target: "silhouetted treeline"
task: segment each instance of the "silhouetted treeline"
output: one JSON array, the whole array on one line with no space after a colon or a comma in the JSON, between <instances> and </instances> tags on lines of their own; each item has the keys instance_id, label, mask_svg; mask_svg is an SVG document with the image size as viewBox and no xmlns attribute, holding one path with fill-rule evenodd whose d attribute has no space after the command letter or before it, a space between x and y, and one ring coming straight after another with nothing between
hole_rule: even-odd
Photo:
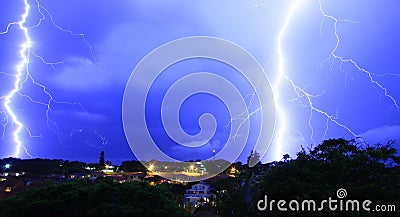
<instances>
[{"instance_id":1,"label":"silhouetted treeline","mask_svg":"<svg viewBox=\"0 0 400 217\"><path fill-rule=\"evenodd\" d=\"M184 216L184 212L180 208L177 203L172 194L165 186L151 186L146 183L137 182L127 183L117 183L110 179L104 179L95 184L89 184L83 181L77 181L61 184L50 184L16 195L18 196L0 200L0 213L2 217L20 217L24 216L57 217L85 217L138 216L156 217L165 216Z\"/></svg>"},{"instance_id":2,"label":"silhouetted treeline","mask_svg":"<svg viewBox=\"0 0 400 217\"><path fill-rule=\"evenodd\" d=\"M43 175L54 174L61 174L84 173L89 171L85 168L90 168L90 170L100 170L104 168L104 166L97 163L87 163L76 161L72 161L57 159L41 159L37 158L33 159L4 158L5 159L0 159L0 165L2 166L2 170L5 171L26 172L26 176L31 177L38 177ZM145 172L146 168L138 161L132 160L134 161L124 161L121 166L121 170L125 171L134 172ZM7 164L11 165L9 169L5 169L3 166Z\"/></svg>"},{"instance_id":3,"label":"silhouetted treeline","mask_svg":"<svg viewBox=\"0 0 400 217\"><path fill-rule=\"evenodd\" d=\"M74 161L71 162L57 159L53 160L47 159L38 159L40 158L32 159L26 159L6 158L4 159L0 159L0 164L3 165L9 164L12 166L7 170L11 171L26 172L28 176L36 177L42 175L54 173L60 173L58 174L66 173L79 172L83 172L86 165L85 163ZM3 168L4 170L4 165Z\"/></svg>"},{"instance_id":4,"label":"silhouetted treeline","mask_svg":"<svg viewBox=\"0 0 400 217\"><path fill-rule=\"evenodd\" d=\"M121 164L120 168L122 171L129 172L146 172L147 170L145 166L143 166L143 164L139 161L134 160L130 161L123 161Z\"/></svg>"},{"instance_id":5,"label":"silhouetted treeline","mask_svg":"<svg viewBox=\"0 0 400 217\"><path fill-rule=\"evenodd\" d=\"M216 189L219 200L219 216L303 216L307 217L320 216L340 217L351 216L369 217L376 216L400 216L400 158L393 146L394 142L390 141L384 145L379 144L372 146L343 139L330 139L308 151L304 150L298 153L296 159L292 159L286 154L283 161L270 163L254 167L244 174L236 178L217 180L210 184ZM339 188L345 189L348 195L344 199L365 201L370 199L373 203L372 207L377 204L384 205L396 205L396 212L377 212L351 211L347 212L339 211L332 212L328 210L311 212L287 211L278 211L276 204L279 200L293 201L311 200L321 201L329 198L338 199L336 193ZM259 211L257 207L257 201L265 199L267 194L269 201L276 200L274 209L270 211L269 205L265 211Z\"/></svg>"}]
</instances>

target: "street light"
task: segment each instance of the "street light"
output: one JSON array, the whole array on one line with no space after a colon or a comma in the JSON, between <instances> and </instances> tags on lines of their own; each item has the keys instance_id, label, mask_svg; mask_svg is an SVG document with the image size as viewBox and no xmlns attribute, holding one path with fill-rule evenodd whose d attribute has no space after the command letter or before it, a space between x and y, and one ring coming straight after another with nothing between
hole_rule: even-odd
<instances>
[{"instance_id":1,"label":"street light","mask_svg":"<svg viewBox=\"0 0 400 217\"><path fill-rule=\"evenodd\" d=\"M153 171L154 169L154 164L150 164L148 169L150 170L148 171Z\"/></svg>"},{"instance_id":2,"label":"street light","mask_svg":"<svg viewBox=\"0 0 400 217\"><path fill-rule=\"evenodd\" d=\"M4 165L5 170L6 169L9 169L11 166L12 165L8 163Z\"/></svg>"}]
</instances>

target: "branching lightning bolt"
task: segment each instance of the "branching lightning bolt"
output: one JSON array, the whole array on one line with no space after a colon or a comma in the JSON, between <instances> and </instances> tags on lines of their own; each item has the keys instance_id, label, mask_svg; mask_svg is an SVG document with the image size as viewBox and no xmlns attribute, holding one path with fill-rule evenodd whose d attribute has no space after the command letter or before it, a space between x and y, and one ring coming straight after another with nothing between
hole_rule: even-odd
<instances>
[{"instance_id":1,"label":"branching lightning bolt","mask_svg":"<svg viewBox=\"0 0 400 217\"><path fill-rule=\"evenodd\" d=\"M23 71L26 70L29 60L28 54L30 50L31 46L31 40L29 36L27 28L24 25L29 14L29 5L27 0L24 1L25 11L22 16L20 21L11 23L8 25L6 31L0 34L6 34L9 30L12 25L18 25L19 29L23 32L25 41L21 44L21 48L20 52L21 62L17 66L14 85L12 90L3 98L4 102L5 113L7 121L4 123L7 124L9 117L16 127L13 133L13 138L16 146L15 151L13 155L14 157L18 157L20 153L21 148L25 149L28 156L32 156L27 152L25 145L24 147L19 137L19 134L24 127L24 126L20 121L12 108L11 103L12 98L22 89L21 83L22 79L21 78L23 75ZM5 124L3 127L5 128Z\"/></svg>"},{"instance_id":2,"label":"branching lightning bolt","mask_svg":"<svg viewBox=\"0 0 400 217\"><path fill-rule=\"evenodd\" d=\"M257 93L254 91L244 97L241 101L237 102L237 105L241 103L246 104L246 109L241 113L235 116L233 116L225 126L224 129L227 130L230 125L234 122L239 122L239 125L235 132L235 133L231 139L232 139L234 143L236 139L239 135L240 130L245 123L250 120L251 117L259 114L259 113L263 108L269 106L267 105L262 105L258 107L255 109L251 109L251 108L255 103L257 97ZM257 86L262 85L258 81ZM246 103L246 101L247 100L250 102Z\"/></svg>"},{"instance_id":3,"label":"branching lightning bolt","mask_svg":"<svg viewBox=\"0 0 400 217\"><path fill-rule=\"evenodd\" d=\"M281 103L280 95L282 80L286 80L296 96L301 105L309 108L309 114L308 125L311 131L310 137L312 142L316 144L314 137L314 129L311 122L313 118L313 114L316 113L326 117L324 136L326 138L329 127L329 123L331 122L344 129L356 138L359 136L352 129L339 121L338 120L338 111L334 116L314 105L312 99L323 95L323 92L319 94L312 94L299 86L290 78L288 76L285 70L285 56L282 46L283 42L283 38L290 24L295 12L296 12L301 4L306 2L303 0L293 0L287 13L280 31L277 38L278 70L278 75L273 86L274 94L276 101L276 106L278 125L276 132L275 142L277 149L275 153L275 158L278 159L284 154L282 151L282 147L284 143L283 139L289 131L288 127L289 123L285 112ZM393 74L387 74L381 75L375 74L363 68L351 58L345 58L336 54L337 49L340 45L340 38L337 29L337 24L340 22L345 22L356 23L355 21L349 20L342 20L326 13L323 8L320 0L318 1L323 19L321 22L321 34L322 32L322 24L325 18L334 21L333 27L336 40L336 43L334 47L330 52L330 56L322 61L320 69L327 61L332 60L331 69L332 71L332 65L335 60L340 61L340 64L347 63L351 63L356 70L364 73L369 79L372 84L379 90L383 91L384 95L390 99L395 107L400 111L399 106L396 100L383 85L376 81L374 77L390 75L393 76ZM300 102L301 98L305 99L306 103Z\"/></svg>"},{"instance_id":4,"label":"branching lightning bolt","mask_svg":"<svg viewBox=\"0 0 400 217\"><path fill-rule=\"evenodd\" d=\"M302 0L298 0L293 2L287 14L282 27L278 35L277 39L277 43L278 65L278 73L277 78L274 83L272 88L273 88L275 100L275 107L277 115L277 124L275 140L276 150L274 154L274 159L279 159L283 154L282 149L284 135L287 131L287 122L285 112L280 102L280 93L279 95L281 83L283 78L287 80L292 84L294 84L286 75L284 66L285 62L284 56L282 48L282 39L290 23L290 21L294 13L303 1ZM298 90L294 88L296 94Z\"/></svg>"},{"instance_id":5,"label":"branching lightning bolt","mask_svg":"<svg viewBox=\"0 0 400 217\"><path fill-rule=\"evenodd\" d=\"M64 64L66 61L50 62L32 50L32 40L29 34L29 29L38 27L46 18L50 21L54 27L61 31L81 38L88 48L92 59L98 66L99 64L94 54L92 47L83 33L76 33L62 27L55 22L49 10L42 6L38 0L35 0L36 4L36 8L41 17L34 26L28 27L26 25L30 9L30 5L27 0L23 0L24 6L24 11L19 21L9 23L6 28L0 35L7 34L11 28L16 27L24 36L20 46L19 54L20 60L14 73L4 72L0 72L0 74L7 76L14 79L12 89L4 96L0 96L0 102L3 104L4 110L0 110L0 123L4 129L0 132L0 139L5 137L6 131L6 126L12 125L13 129L13 140L15 144L14 157L19 157L23 149L26 155L32 157L20 138L20 134L25 130L31 137L35 137L19 118L13 105L13 100L17 95L25 98L32 102L46 107L45 117L49 128L58 135L60 140L62 134L56 122L51 119L50 115L52 104L56 103L67 104L74 106L78 106L81 110L85 111L81 104L75 103L56 101L46 86L36 81L29 72L29 65L30 57L34 57L40 59L42 63L52 67L55 71L58 64ZM357 137L357 133L343 123L338 120L338 112L333 115L314 105L314 99L323 95L325 93L311 93L304 88L299 86L295 81L288 76L285 65L286 63L285 52L283 48L284 37L296 13L302 4L309 3L303 0L292 0L283 22L282 26L276 39L276 50L278 58L277 76L273 84L273 89L276 100L275 108L277 112L277 125L275 137L276 149L275 158L279 158L283 155L282 148L285 136L289 131L289 121L283 105L283 100L281 96L283 82L287 82L301 105L309 109L308 127L311 131L310 137L312 142L316 144L314 137L314 129L312 125L313 115L318 114L326 118L324 136L328 135L329 124L332 123L342 128L355 137ZM386 76L400 76L387 73L383 74L378 74L371 72L357 63L354 59L341 56L337 53L341 40L338 30L338 24L342 22L357 23L351 20L340 19L326 12L323 7L321 0L318 0L319 8L322 16L321 27L322 34L322 24L325 20L329 20L333 22L334 35L336 40L333 49L329 51L328 57L321 62L321 67L331 60L331 70L335 61L338 61L341 65L345 63L350 64L354 69L368 77L369 81L373 86L393 103L393 107L400 111L400 107L395 98L385 86L376 80L377 77ZM47 102L43 102L21 91L25 83L29 82L41 88L42 91L48 98ZM251 111L245 118L241 115L232 119L231 121L240 121L243 123L248 120L250 116L256 114L261 108ZM101 140L103 145L107 144L107 139L95 130L92 132L97 135ZM259 2L258 6L266 7L272 14L277 15L277 13L268 7ZM251 98L249 108L252 103Z\"/></svg>"},{"instance_id":6,"label":"branching lightning bolt","mask_svg":"<svg viewBox=\"0 0 400 217\"><path fill-rule=\"evenodd\" d=\"M93 49L90 43L87 41L86 36L85 34L81 33L76 33L70 30L66 29L65 29L59 25L55 22L52 15L49 10L42 6L38 0L36 0L37 8L38 11L41 15L42 16L39 21L37 25L33 26L36 27L40 25L42 21L46 19L46 13L49 18L50 18L50 21L54 27L61 31L69 34L73 36L77 36L82 38L83 41L89 49L91 56L92 60L99 66L100 66L100 64L96 58L94 54ZM39 57L44 63L48 62L44 60L45 59L41 57ZM57 63L52 63L52 65L61 63L63 62L59 62Z\"/></svg>"},{"instance_id":7,"label":"branching lightning bolt","mask_svg":"<svg viewBox=\"0 0 400 217\"><path fill-rule=\"evenodd\" d=\"M321 27L324 20L325 19L329 19L333 21L334 23L333 25L335 37L336 39L336 43L328 58L324 60L322 64L332 59L332 61L331 66L333 63L333 61L338 60L340 61L340 64L347 63L351 63L353 67L357 69L359 71L365 73L366 76L368 76L369 81L376 87L382 91L383 91L385 96L389 98L398 111L400 111L400 109L399 105L396 100L392 95L390 95L388 90L381 84L374 79L374 76L378 77L381 76L389 75L393 75L394 74L387 73L383 75L376 74L371 72L366 69L361 67L357 62L350 58L346 58L338 55L336 53L337 50L340 45L340 37L338 33L337 27L338 23L343 22L350 22L355 23L354 21L348 20L342 20L335 17L326 13L322 5L321 0L319 0L319 6L322 16L323 14L323 19L321 22ZM394 75L397 76L399 75Z\"/></svg>"},{"instance_id":8,"label":"branching lightning bolt","mask_svg":"<svg viewBox=\"0 0 400 217\"><path fill-rule=\"evenodd\" d=\"M107 137L104 136L97 131L99 130L88 131L82 130L84 129L80 129L78 130L73 130L71 131L69 136L72 138L75 134L90 133L94 134L100 141L101 139L101 145L97 145L93 144L92 140L86 140L85 143L86 144L91 147L96 148L103 148L108 144L108 140Z\"/></svg>"},{"instance_id":9,"label":"branching lightning bolt","mask_svg":"<svg viewBox=\"0 0 400 217\"><path fill-rule=\"evenodd\" d=\"M27 99L33 103L45 106L46 108L45 116L47 124L50 130L57 134L60 142L62 142L61 139L62 133L58 126L58 124L50 118L50 113L52 109L52 104L67 104L73 106L78 106L83 112L87 113L80 103L59 101L55 100L52 94L48 90L46 86L36 81L29 72L30 57L32 56L40 59L43 64L50 66L55 70L57 65L65 63L64 61L52 62L46 61L46 59L31 50L32 44L32 40L29 34L29 30L40 26L43 21L49 17L50 21L54 27L73 36L81 37L84 42L89 49L91 57L96 64L99 65L94 55L92 47L86 39L85 34L79 33L74 33L73 31L65 29L60 26L55 22L51 13L36 0L37 11L40 13L41 17L36 25L28 27L26 24L31 6L30 5L27 0L23 0L24 6L24 11L19 21L9 23L6 28L6 30L0 33L0 35L6 35L13 26L17 26L18 30L23 33L24 39L21 43L19 53L20 60L16 68L15 73L0 72L3 75L15 78L12 89L8 93L7 95L0 97L0 101L3 104L4 110L0 112L1 117L0 122L3 128L0 139L4 139L7 125L11 123L14 128L13 133L13 141L15 144L15 149L12 157L20 157L22 148L24 150L26 155L30 157L33 157L28 151L27 147L22 143L20 136L21 132L24 128L30 137L41 137L39 136L34 136L31 132L18 117L12 104L13 98L18 95ZM41 88L43 93L48 97L47 103L35 99L31 96L22 92L23 85L29 82L36 86ZM107 143L107 139L96 131L93 133L101 138L103 146Z\"/></svg>"},{"instance_id":10,"label":"branching lightning bolt","mask_svg":"<svg viewBox=\"0 0 400 217\"><path fill-rule=\"evenodd\" d=\"M289 25L293 15L298 7L305 1L301 0L295 0L292 4L289 11L287 15L283 26L278 36L277 41L277 50L279 61L278 70L279 74L274 86L275 96L278 100L276 101L279 102L279 95L280 88L279 88L282 77L287 81L292 89L295 93L298 99L302 98L306 98L306 104L302 103L301 104L309 109L309 114L308 125L311 131L310 137L313 144L317 144L314 138L314 129L311 123L314 113L318 113L326 117L326 122L325 135L327 134L329 121L346 130L355 137L357 137L357 134L347 126L337 120L337 116L332 115L325 111L314 106L312 99L323 95L323 93L317 94L310 94L304 89L297 85L293 80L289 78L285 71L285 62L284 53L282 47L282 40ZM284 143L283 142L284 135L288 132L287 126L288 122L284 111L279 103L277 103L277 110L280 126L277 131L277 142L278 150L275 157L282 156L281 148Z\"/></svg>"}]
</instances>

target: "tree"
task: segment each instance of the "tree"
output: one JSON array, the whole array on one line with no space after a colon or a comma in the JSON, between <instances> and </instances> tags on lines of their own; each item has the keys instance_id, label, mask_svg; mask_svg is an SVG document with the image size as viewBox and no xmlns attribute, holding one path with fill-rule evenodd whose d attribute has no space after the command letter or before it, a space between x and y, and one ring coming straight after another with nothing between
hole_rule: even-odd
<instances>
[{"instance_id":1,"label":"tree","mask_svg":"<svg viewBox=\"0 0 400 217\"><path fill-rule=\"evenodd\" d=\"M265 175L260 184L255 187L259 190L251 197L261 199L267 194L269 199L277 199L289 201L295 199L299 201L310 199L320 201L330 197L334 198L338 189L343 188L347 190L348 194L347 199L363 201L368 200L381 204L393 204L399 208L400 204L398 200L400 193L400 168L396 154L396 150L392 147L393 142L383 145L366 146L358 143L354 140L336 139L331 139L326 141L309 151L303 150L297 154L297 158L295 159L278 162L267 166ZM297 212L295 216L369 216L399 216L400 212L375 213L362 211L345 213L337 212L331 212L326 210L319 212ZM293 216L294 212L280 212L276 209L272 212L267 213L272 216ZM267 212L260 212L255 208L248 216L264 216Z\"/></svg>"},{"instance_id":2,"label":"tree","mask_svg":"<svg viewBox=\"0 0 400 217\"><path fill-rule=\"evenodd\" d=\"M131 160L133 161L123 161L121 165L121 170L128 172L146 172L146 167L139 161Z\"/></svg>"},{"instance_id":3,"label":"tree","mask_svg":"<svg viewBox=\"0 0 400 217\"><path fill-rule=\"evenodd\" d=\"M0 200L0 212L2 217L38 216L45 217L51 217L55 216L62 217L76 217L80 216L97 217L122 216L120 217L139 216L153 217L166 216L185 216L174 197L165 186L151 186L146 183L140 183L136 182L130 183L116 183L111 179L104 178L94 185L89 184L83 181L77 181L60 184L50 184L37 188L31 190L6 199Z\"/></svg>"},{"instance_id":4,"label":"tree","mask_svg":"<svg viewBox=\"0 0 400 217\"><path fill-rule=\"evenodd\" d=\"M284 154L283 157L284 162L288 162L290 159L290 155L288 154Z\"/></svg>"},{"instance_id":5,"label":"tree","mask_svg":"<svg viewBox=\"0 0 400 217\"><path fill-rule=\"evenodd\" d=\"M99 162L100 166L104 166L105 164L105 160L104 151L101 151L100 156Z\"/></svg>"},{"instance_id":6,"label":"tree","mask_svg":"<svg viewBox=\"0 0 400 217\"><path fill-rule=\"evenodd\" d=\"M218 211L218 215L222 217L242 217L246 216L246 213L248 209L248 204L245 200L245 189L242 185L243 176L235 178L219 179L218 178L210 180L210 184L216 196L216 208Z\"/></svg>"},{"instance_id":7,"label":"tree","mask_svg":"<svg viewBox=\"0 0 400 217\"><path fill-rule=\"evenodd\" d=\"M210 185L217 191L219 216L265 216L284 217L294 216L315 217L319 216L346 217L400 216L400 212L397 208L400 204L398 199L400 194L400 158L393 147L394 142L390 141L385 145L377 144L372 146L358 143L356 140L330 139L310 150L303 150L298 153L296 158L292 158L288 155L284 155L283 160L279 162L273 162L258 166L263 169L257 174L259 179L253 179L255 170L251 169L240 177L218 180ZM361 209L357 212L349 212L331 211L327 209L316 212L280 212L275 204L273 210L261 211L257 210L257 203L267 195L269 202L276 200L293 201L314 200L319 204L328 198L337 199L336 194L340 188L346 189L348 195L345 199L362 201L370 200L375 204L390 204L396 206L396 212L366 212ZM259 156L256 152L252 152L248 158L248 164Z\"/></svg>"}]
</instances>

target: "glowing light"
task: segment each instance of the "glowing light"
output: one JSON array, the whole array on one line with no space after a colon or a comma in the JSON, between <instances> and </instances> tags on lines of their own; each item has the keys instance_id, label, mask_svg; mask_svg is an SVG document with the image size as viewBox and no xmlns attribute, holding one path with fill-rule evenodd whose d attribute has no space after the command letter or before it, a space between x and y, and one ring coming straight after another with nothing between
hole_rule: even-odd
<instances>
[{"instance_id":1,"label":"glowing light","mask_svg":"<svg viewBox=\"0 0 400 217\"><path fill-rule=\"evenodd\" d=\"M7 164L4 165L4 168L7 169L11 168L11 165L7 163Z\"/></svg>"},{"instance_id":2,"label":"glowing light","mask_svg":"<svg viewBox=\"0 0 400 217\"><path fill-rule=\"evenodd\" d=\"M33 43L28 30L37 27L46 19L56 28L60 31L64 32L82 39L90 51L91 57L94 62L98 63L93 53L92 47L86 39L85 34L74 32L57 25L49 11L36 0L36 5L32 7L35 10L42 16L36 25L27 27L27 20L31 9L28 0L23 0L24 10L19 21L9 23L4 32L0 32L0 35L7 34L11 27L16 27L21 32L23 37L18 51L19 55L19 60L14 73L1 73L13 79L12 89L4 96L0 96L0 100L3 102L4 111L0 111L0 124L3 128L0 138L5 136L6 125L9 124L12 129L12 139L14 144L13 157L19 157L24 150L26 155L32 157L20 136L26 131L32 137L34 137L18 116L16 108L13 105L13 101L17 95L26 98L34 103L42 105L47 107L46 114L47 122L49 129L58 134L61 141L61 133L57 125L49 116L50 109L52 103L67 103L71 105L77 105L85 112L81 105L77 103L61 102L55 101L44 85L37 83L31 76L28 69L30 57L39 58L43 64L51 66L54 70L58 64L64 64L64 61L50 62L38 54L34 53L31 49ZM311 131L310 137L314 144L317 142L314 139L314 129L311 122L314 114L319 114L326 118L324 134L327 135L329 123L333 123L345 130L355 137L357 137L357 133L347 126L339 121L337 115L332 115L320 108L314 106L313 99L323 94L312 94L299 86L287 75L285 52L283 48L284 41L284 37L294 17L299 10L307 2L303 0L292 0L284 17L284 21L278 34L276 40L276 50L278 58L277 77L273 84L274 95L276 99L277 125L275 139L274 143L276 148L274 155L274 159L281 159L283 152L282 147L285 145L284 140L289 132L290 124L290 120L288 114L285 110L281 93L288 90L283 90L282 82L288 82L289 86L299 98L304 98L305 105L309 110L308 126ZM376 80L376 77L385 75L376 74L364 68L353 59L336 54L341 43L341 39L338 30L338 24L342 22L355 23L355 21L340 19L328 13L324 8L320 0L318 2L320 11L323 19L321 23L326 19L333 23L331 26L336 41L333 49L328 51L328 57L321 62L321 67L330 60L332 65L334 61L352 65L357 72L363 73L368 77L370 84L377 88L386 97L392 102L394 107L400 111L400 107L398 103L387 88ZM47 102L40 102L31 97L20 92L25 82L30 81L35 85L42 88L43 91L49 98ZM101 135L98 131L94 130L93 134L97 135L101 141L102 147L108 143L107 138ZM269 7L259 2L257 6ZM215 156L216 150L212 149L213 156ZM83 129L76 132L82 133ZM274 11L273 15L278 15ZM255 110L251 115L259 110ZM71 132L71 137L75 133Z\"/></svg>"},{"instance_id":3,"label":"glowing light","mask_svg":"<svg viewBox=\"0 0 400 217\"><path fill-rule=\"evenodd\" d=\"M24 126L19 120L15 112L11 107L11 100L18 92L22 88L21 83L21 78L23 74L23 71L27 69L27 65L29 62L28 56L31 46L31 40L28 34L28 30L24 25L29 14L29 5L26 0L24 1L25 11L23 15L22 15L21 19L17 24L19 28L23 33L25 41L22 42L21 45L20 55L21 59L20 63L17 65L16 70L15 79L13 88L4 98L4 107L8 116L16 127L13 133L13 139L15 143L15 150L13 156L18 158L22 146L24 148L21 140L19 137L20 132ZM7 29L8 31L8 26Z\"/></svg>"},{"instance_id":4,"label":"glowing light","mask_svg":"<svg viewBox=\"0 0 400 217\"><path fill-rule=\"evenodd\" d=\"M69 34L72 36L80 37L86 45L90 52L92 60L101 68L94 56L92 47L86 39L85 34L79 33L75 33L56 24L51 13L36 0L36 8L41 17L35 25L31 26L25 26L28 18L31 6L29 5L28 0L24 0L24 11L19 21L9 23L4 32L0 32L0 35L7 34L12 26L17 26L18 30L23 33L23 39L20 44L19 56L20 60L17 65L15 73L10 73L0 72L0 74L15 78L12 89L4 96L0 96L0 99L3 103L4 111L0 111L0 114L3 115L3 120L0 120L3 130L0 138L5 138L6 127L9 123L13 128L12 136L15 147L12 157L20 157L22 148L25 152L26 156L33 157L28 151L27 147L23 143L20 137L21 131L24 129L31 138L36 137L42 137L33 135L31 132L17 116L16 110L13 106L12 101L15 96L18 95L27 99L31 102L35 104L41 105L46 107L45 116L48 128L57 135L60 143L63 143L61 138L62 134L57 123L50 118L50 113L52 109L52 104L66 104L79 107L80 110L87 114L86 111L80 103L74 102L70 102L56 101L46 86L36 81L29 72L29 65L31 55L41 60L42 63L51 67L55 70L55 66L65 63L65 61L51 62L45 60L45 58L37 54L31 50L32 42L28 30L40 26L42 22L48 18L53 26L59 30ZM36 100L30 95L22 93L21 90L24 84L29 82L42 89L42 91L49 99L45 102ZM108 140L95 129L94 132L101 140L103 146L107 144Z\"/></svg>"},{"instance_id":5,"label":"glowing light","mask_svg":"<svg viewBox=\"0 0 400 217\"><path fill-rule=\"evenodd\" d=\"M289 132L288 125L289 127L289 121L281 103L280 95L282 79L286 80L298 99L304 98L306 103L300 103L309 109L308 125L311 132L310 137L311 141L316 144L314 137L314 129L311 122L313 118L314 113L320 114L326 118L325 130L324 131L324 136L326 136L329 128L329 122L333 123L339 127L344 129L357 139L358 135L349 127L339 121L337 115L332 115L322 109L314 106L313 99L322 96L324 92L317 94L311 94L299 86L291 79L287 75L285 69L285 55L282 47L283 41L283 37L285 34L295 13L301 4L305 2L304 0L295 0L291 4L281 29L278 35L277 40L278 66L278 76L273 86L274 94L276 98L276 107L278 124L277 125L275 142L276 148L274 155L275 159L280 159L283 154L282 147L284 144L283 140ZM319 2L320 9L323 19L330 19L334 22L333 26L336 43L334 48L330 52L329 57L322 61L320 68L321 69L324 63L331 59L338 60L342 63L351 63L357 70L366 74L372 84L376 86L383 91L385 96L389 98L397 109L400 110L395 98L389 94L387 89L381 84L374 80L372 76L379 76L360 67L353 59L341 57L335 53L340 44L340 38L337 31L337 23L342 22L356 23L355 21L349 20L342 20L326 13L323 8L320 0ZM322 25L323 20L321 22L321 29ZM300 136L303 138L304 139L303 135Z\"/></svg>"},{"instance_id":6,"label":"glowing light","mask_svg":"<svg viewBox=\"0 0 400 217\"><path fill-rule=\"evenodd\" d=\"M151 171L154 171L155 167L155 165L154 164L150 164L148 168L150 172Z\"/></svg>"},{"instance_id":7,"label":"glowing light","mask_svg":"<svg viewBox=\"0 0 400 217\"><path fill-rule=\"evenodd\" d=\"M273 86L274 95L275 99L275 107L277 115L277 125L275 141L276 149L274 155L274 159L279 159L283 154L282 150L283 140L282 140L287 132L287 127L288 123L287 122L286 113L283 108L283 107L280 103L280 94L281 88L280 90L281 83L283 78L287 80L292 83L290 79L287 76L285 70L285 60L282 47L282 39L289 25L293 15L297 9L304 0L297 0L292 3L286 16L284 22L280 31L277 38L277 43L278 65L278 75Z\"/></svg>"}]
</instances>

